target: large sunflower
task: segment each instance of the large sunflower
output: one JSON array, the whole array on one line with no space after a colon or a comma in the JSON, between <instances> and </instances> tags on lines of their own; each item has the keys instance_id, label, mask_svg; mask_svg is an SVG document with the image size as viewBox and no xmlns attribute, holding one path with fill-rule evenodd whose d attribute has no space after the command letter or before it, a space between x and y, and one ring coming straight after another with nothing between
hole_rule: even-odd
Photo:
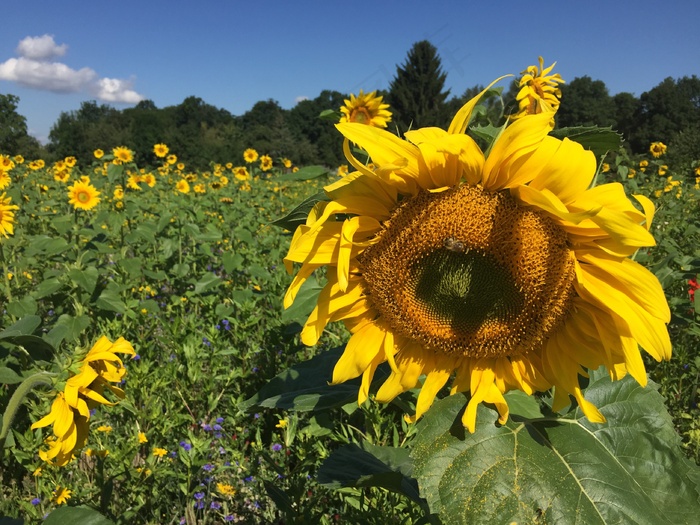
<instances>
[{"instance_id":1,"label":"large sunflower","mask_svg":"<svg viewBox=\"0 0 700 525\"><path fill-rule=\"evenodd\" d=\"M333 384L362 376L358 402L365 402L376 367L387 360L392 371L375 396L383 403L422 383L413 421L423 415L452 375L452 393L469 391L471 396L461 422L473 433L478 403L494 403L503 424L510 413L503 393L517 389L529 394L554 388L554 410L566 407L572 394L590 421L604 422L602 414L582 396L579 378L605 364L614 380L629 373L643 386L647 379L638 344L657 360L670 358L671 349L666 324L671 317L661 286L651 273L629 258L638 248L656 244L648 230L655 209L647 197L635 196L644 212L637 211L619 183L590 187L596 171L596 157L577 143L550 137L552 112L524 116L508 125L486 157L465 131L479 94L456 114L448 130L425 128L407 132L405 141L383 130L353 122L336 125L345 138L345 154L357 171L325 188L330 202L319 202L294 234L285 263L291 272L294 262L301 265L285 297L285 308L292 303L301 285L317 269L326 266L328 281L300 336L305 345L315 345L328 322L343 320L352 334L333 372ZM356 143L369 154L376 169L370 170L352 156L347 142Z\"/></svg>"},{"instance_id":2,"label":"large sunflower","mask_svg":"<svg viewBox=\"0 0 700 525\"><path fill-rule=\"evenodd\" d=\"M16 205L11 204L11 197L6 196L6 192L0 195L0 236L7 238L14 233L14 224L15 220L14 211L20 208Z\"/></svg>"},{"instance_id":3,"label":"large sunflower","mask_svg":"<svg viewBox=\"0 0 700 525\"><path fill-rule=\"evenodd\" d=\"M339 122L354 122L382 128L386 128L388 123L391 119L391 113L388 109L389 105L382 102L383 96L376 96L376 91L364 94L361 89L357 97L353 94L350 95L350 99L344 99L344 105L340 109L342 116Z\"/></svg>"}]
</instances>

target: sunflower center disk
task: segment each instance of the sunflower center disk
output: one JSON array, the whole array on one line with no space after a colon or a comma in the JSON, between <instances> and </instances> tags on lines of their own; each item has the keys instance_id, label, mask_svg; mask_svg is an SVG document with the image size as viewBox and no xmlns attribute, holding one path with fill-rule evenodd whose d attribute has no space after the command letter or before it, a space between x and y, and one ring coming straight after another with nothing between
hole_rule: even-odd
<instances>
[{"instance_id":1,"label":"sunflower center disk","mask_svg":"<svg viewBox=\"0 0 700 525\"><path fill-rule=\"evenodd\" d=\"M516 356L538 349L567 316L573 296L574 264L564 231L547 217L517 203L508 192L490 193L479 187L463 185L441 193L422 193L399 206L380 233L378 242L364 251L360 259L370 301L396 332L418 341L434 351L472 357Z\"/></svg>"}]
</instances>

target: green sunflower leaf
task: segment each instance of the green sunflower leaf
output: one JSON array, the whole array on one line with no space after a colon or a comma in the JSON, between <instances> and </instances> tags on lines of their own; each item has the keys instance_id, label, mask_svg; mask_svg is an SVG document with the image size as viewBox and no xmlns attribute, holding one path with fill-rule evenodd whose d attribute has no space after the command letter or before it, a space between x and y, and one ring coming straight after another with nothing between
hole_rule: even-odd
<instances>
[{"instance_id":1,"label":"green sunflower leaf","mask_svg":"<svg viewBox=\"0 0 700 525\"><path fill-rule=\"evenodd\" d=\"M317 178L327 174L328 173L328 169L322 166L308 166L299 169L298 171L283 174L277 177L276 180L281 181L289 181L308 180Z\"/></svg>"},{"instance_id":2,"label":"green sunflower leaf","mask_svg":"<svg viewBox=\"0 0 700 525\"><path fill-rule=\"evenodd\" d=\"M304 224L309 213L318 201L329 201L329 199L324 192L319 192L309 197L302 202L289 213L285 216L272 222L271 224L294 232L298 226Z\"/></svg>"},{"instance_id":3,"label":"green sunflower leaf","mask_svg":"<svg viewBox=\"0 0 700 525\"><path fill-rule=\"evenodd\" d=\"M413 465L408 449L385 446L376 446L363 441L360 445L352 443L335 450L320 466L317 479L319 483L330 488L338 489L346 487L379 487L403 494L419 504L425 501L420 497L416 480L412 478Z\"/></svg>"},{"instance_id":4,"label":"green sunflower leaf","mask_svg":"<svg viewBox=\"0 0 700 525\"><path fill-rule=\"evenodd\" d=\"M63 525L69 523L75 525L114 525L114 522L108 519L97 511L86 506L79 506L75 507L61 507L57 508L49 514L43 522L46 525Z\"/></svg>"},{"instance_id":5,"label":"green sunflower leaf","mask_svg":"<svg viewBox=\"0 0 700 525\"><path fill-rule=\"evenodd\" d=\"M610 127L600 128L596 126L577 126L573 127L558 128L552 131L551 135L560 139L567 138L580 144L586 149L593 151L597 159L601 158L609 151L617 151L622 143L622 135L615 131Z\"/></svg>"},{"instance_id":6,"label":"green sunflower leaf","mask_svg":"<svg viewBox=\"0 0 700 525\"><path fill-rule=\"evenodd\" d=\"M686 459L680 448L680 441L661 397L652 385L642 389L630 376L612 383L605 372L593 372L585 397L597 406L607 419L605 424L591 424L577 407L565 417L511 418L504 426L497 426L495 411L479 406L476 433L470 434L462 427L461 418L465 405L465 397L456 395L437 401L421 422L412 454L415 476L432 512L438 513L445 524L460 523L571 523L604 524L614 523L659 524L695 523L700 512L697 482L700 470Z\"/></svg>"}]
</instances>

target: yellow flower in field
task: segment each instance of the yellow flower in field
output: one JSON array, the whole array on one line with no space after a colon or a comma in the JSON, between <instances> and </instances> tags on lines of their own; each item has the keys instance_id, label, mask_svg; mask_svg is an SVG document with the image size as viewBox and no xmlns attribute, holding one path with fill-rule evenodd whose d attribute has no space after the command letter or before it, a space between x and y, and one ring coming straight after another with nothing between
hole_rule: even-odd
<instances>
[{"instance_id":1,"label":"yellow flower in field","mask_svg":"<svg viewBox=\"0 0 700 525\"><path fill-rule=\"evenodd\" d=\"M167 156L166 161L169 165L173 165L177 163L177 156L173 154L171 154Z\"/></svg>"},{"instance_id":2,"label":"yellow flower in field","mask_svg":"<svg viewBox=\"0 0 700 525\"><path fill-rule=\"evenodd\" d=\"M186 194L190 192L190 188L189 184L185 179L181 179L181 180L177 182L175 188L178 192Z\"/></svg>"},{"instance_id":3,"label":"yellow flower in field","mask_svg":"<svg viewBox=\"0 0 700 525\"><path fill-rule=\"evenodd\" d=\"M233 169L234 175L237 180L246 181L250 179L250 176L248 171L246 167L237 167Z\"/></svg>"},{"instance_id":4,"label":"yellow flower in field","mask_svg":"<svg viewBox=\"0 0 700 525\"><path fill-rule=\"evenodd\" d=\"M101 149L96 149L95 151L94 149L93 156L97 159L101 159L104 155L104 151Z\"/></svg>"},{"instance_id":5,"label":"yellow flower in field","mask_svg":"<svg viewBox=\"0 0 700 525\"><path fill-rule=\"evenodd\" d=\"M66 488L59 485L53 492L52 500L55 504L59 505L66 504L67 500L71 498L71 493L72 491Z\"/></svg>"},{"instance_id":6,"label":"yellow flower in field","mask_svg":"<svg viewBox=\"0 0 700 525\"><path fill-rule=\"evenodd\" d=\"M185 164L181 162L176 165L177 170L182 171L185 169ZM196 178L196 175L195 176Z\"/></svg>"},{"instance_id":7,"label":"yellow flower in field","mask_svg":"<svg viewBox=\"0 0 700 525\"><path fill-rule=\"evenodd\" d=\"M13 169L15 165L14 161L7 155L0 155L0 172L5 172L9 171Z\"/></svg>"},{"instance_id":8,"label":"yellow flower in field","mask_svg":"<svg viewBox=\"0 0 700 525\"><path fill-rule=\"evenodd\" d=\"M284 167L288 169L292 167L292 162L290 159L286 158L282 158L281 161Z\"/></svg>"},{"instance_id":9,"label":"yellow flower in field","mask_svg":"<svg viewBox=\"0 0 700 525\"><path fill-rule=\"evenodd\" d=\"M217 483L216 486L217 491L221 494L225 496L232 496L236 494L236 490L234 489L232 485L223 483Z\"/></svg>"},{"instance_id":10,"label":"yellow flower in field","mask_svg":"<svg viewBox=\"0 0 700 525\"><path fill-rule=\"evenodd\" d=\"M113 205L118 209L123 209L124 205L123 201L118 201Z\"/></svg>"},{"instance_id":11,"label":"yellow flower in field","mask_svg":"<svg viewBox=\"0 0 700 525\"><path fill-rule=\"evenodd\" d=\"M545 69L543 57L539 56L539 66L530 66L523 72L519 84L520 90L515 98L519 104L519 110L511 119L517 119L523 116L544 113L551 113L552 117L559 107L561 96L561 90L558 85L565 82L559 74L550 74L557 62Z\"/></svg>"},{"instance_id":12,"label":"yellow flower in field","mask_svg":"<svg viewBox=\"0 0 700 525\"><path fill-rule=\"evenodd\" d=\"M657 158L664 154L665 154L666 150L667 150L667 146L661 142L653 142L650 146L650 153L651 153L653 157Z\"/></svg>"},{"instance_id":13,"label":"yellow flower in field","mask_svg":"<svg viewBox=\"0 0 700 525\"><path fill-rule=\"evenodd\" d=\"M212 182L210 185L211 189L216 191L221 189L224 186L219 182Z\"/></svg>"},{"instance_id":14,"label":"yellow flower in field","mask_svg":"<svg viewBox=\"0 0 700 525\"><path fill-rule=\"evenodd\" d=\"M78 160L73 156L69 156L64 159L64 161L65 165L70 168L76 167L75 166Z\"/></svg>"},{"instance_id":15,"label":"yellow flower in field","mask_svg":"<svg viewBox=\"0 0 700 525\"><path fill-rule=\"evenodd\" d=\"M668 166L667 165L663 165L658 168L658 173L661 177L662 176L666 174L668 170Z\"/></svg>"},{"instance_id":16,"label":"yellow flower in field","mask_svg":"<svg viewBox=\"0 0 700 525\"><path fill-rule=\"evenodd\" d=\"M639 162L639 167L641 168L645 168L649 165L649 161L645 159Z\"/></svg>"},{"instance_id":17,"label":"yellow flower in field","mask_svg":"<svg viewBox=\"0 0 700 525\"><path fill-rule=\"evenodd\" d=\"M62 183L67 183L70 179L71 174L70 171L66 170L61 170L59 171L55 171L54 174L54 180L55 180Z\"/></svg>"},{"instance_id":18,"label":"yellow flower in field","mask_svg":"<svg viewBox=\"0 0 700 525\"><path fill-rule=\"evenodd\" d=\"M295 263L301 265L283 301L289 308L302 284L318 269L326 267L327 282L300 335L304 345L316 345L328 322L343 320L352 335L332 374L334 385L362 376L357 402L365 403L377 365L387 360L392 371L375 396L383 403L422 383L412 422L422 416L454 373L451 393L471 392L461 423L471 432L475 430L477 406L482 402L495 405L503 424L510 414L504 393L518 389L529 395L554 388L554 411L567 406L572 395L590 422L604 422L604 416L583 395L579 380L589 370L605 364L614 380L628 373L644 386L647 379L638 343L656 360L670 359L671 349L667 328L670 312L661 286L653 274L628 257L640 248L656 244L649 230L655 206L646 197L636 196L645 213L638 212L618 182L590 187L596 172L596 156L574 141L551 138L551 112L523 116L507 126L485 156L465 131L480 94L459 110L447 132L434 127L406 132L406 141L387 131L351 122L335 125L345 137L347 158L357 171L324 188L329 202L319 202L293 236L285 264L291 272ZM377 168L373 172L350 154L350 141L366 151Z\"/></svg>"},{"instance_id":19,"label":"yellow flower in field","mask_svg":"<svg viewBox=\"0 0 700 525\"><path fill-rule=\"evenodd\" d=\"M277 425L276 424L276 428L286 428L288 425L288 421L285 417L285 419L280 419Z\"/></svg>"},{"instance_id":20,"label":"yellow flower in field","mask_svg":"<svg viewBox=\"0 0 700 525\"><path fill-rule=\"evenodd\" d=\"M153 450L153 455L157 457L162 457L166 455L168 451L165 449L157 447L156 446Z\"/></svg>"},{"instance_id":21,"label":"yellow flower in field","mask_svg":"<svg viewBox=\"0 0 700 525\"><path fill-rule=\"evenodd\" d=\"M269 171L272 167L273 166L273 162L272 158L268 155L264 155L260 157L260 169L263 171Z\"/></svg>"},{"instance_id":22,"label":"yellow flower in field","mask_svg":"<svg viewBox=\"0 0 700 525\"><path fill-rule=\"evenodd\" d=\"M39 466L33 471L32 475L35 477L40 477L43 475L41 466Z\"/></svg>"},{"instance_id":23,"label":"yellow flower in field","mask_svg":"<svg viewBox=\"0 0 700 525\"><path fill-rule=\"evenodd\" d=\"M201 184L198 184L194 185L193 190L196 194L197 193L201 194L206 193L206 187L205 185L200 183Z\"/></svg>"},{"instance_id":24,"label":"yellow flower in field","mask_svg":"<svg viewBox=\"0 0 700 525\"><path fill-rule=\"evenodd\" d=\"M129 149L123 146L120 146L113 149L114 160L122 164L129 163L133 161L133 152Z\"/></svg>"},{"instance_id":25,"label":"yellow flower in field","mask_svg":"<svg viewBox=\"0 0 700 525\"><path fill-rule=\"evenodd\" d=\"M22 164L23 164L25 159L24 158L23 156L18 154L14 156L14 160L17 165Z\"/></svg>"},{"instance_id":26,"label":"yellow flower in field","mask_svg":"<svg viewBox=\"0 0 700 525\"><path fill-rule=\"evenodd\" d=\"M350 95L350 99L344 99L344 105L340 109L341 115L340 122L354 122L381 128L386 128L389 121L391 121L391 113L388 109L389 105L382 102L383 96L376 96L376 91L365 94L361 89L357 97L353 94Z\"/></svg>"},{"instance_id":27,"label":"yellow flower in field","mask_svg":"<svg viewBox=\"0 0 700 525\"><path fill-rule=\"evenodd\" d=\"M89 182L82 181L76 181L73 185L68 187L69 203L75 207L73 208L84 210L91 210L100 202L99 193Z\"/></svg>"},{"instance_id":28,"label":"yellow flower in field","mask_svg":"<svg viewBox=\"0 0 700 525\"><path fill-rule=\"evenodd\" d=\"M6 238L14 234L14 226L15 218L14 211L20 208L16 205L11 204L11 197L7 197L5 192L0 195L0 235Z\"/></svg>"},{"instance_id":29,"label":"yellow flower in field","mask_svg":"<svg viewBox=\"0 0 700 525\"><path fill-rule=\"evenodd\" d=\"M636 170L632 168L630 168L628 172L628 178L634 178L636 175ZM643 169L642 170L643 172Z\"/></svg>"},{"instance_id":30,"label":"yellow flower in field","mask_svg":"<svg viewBox=\"0 0 700 525\"><path fill-rule=\"evenodd\" d=\"M154 175L152 173L148 173L142 176L141 177L141 181L145 183L151 188L155 187L156 183L156 179Z\"/></svg>"},{"instance_id":31,"label":"yellow flower in field","mask_svg":"<svg viewBox=\"0 0 700 525\"><path fill-rule=\"evenodd\" d=\"M114 190L113 193L113 199L116 200L122 200L124 196L124 191L121 185L117 185Z\"/></svg>"},{"instance_id":32,"label":"yellow flower in field","mask_svg":"<svg viewBox=\"0 0 700 525\"><path fill-rule=\"evenodd\" d=\"M337 172L337 176L340 177L345 177L348 173L349 172L348 165L342 165L338 167Z\"/></svg>"},{"instance_id":33,"label":"yellow flower in field","mask_svg":"<svg viewBox=\"0 0 700 525\"><path fill-rule=\"evenodd\" d=\"M153 150L154 154L159 158L163 158L167 156L169 152L169 149L167 145L160 143L154 145Z\"/></svg>"},{"instance_id":34,"label":"yellow flower in field","mask_svg":"<svg viewBox=\"0 0 700 525\"><path fill-rule=\"evenodd\" d=\"M249 148L244 151L243 156L244 159L246 163L252 163L258 160L258 153L255 149Z\"/></svg>"},{"instance_id":35,"label":"yellow flower in field","mask_svg":"<svg viewBox=\"0 0 700 525\"><path fill-rule=\"evenodd\" d=\"M47 450L39 450L39 455L42 460L53 465L63 466L72 459L74 450L82 448L87 440L88 430L89 409L85 400L79 407L72 407L66 402L64 392L59 392L53 401L50 413L32 425L31 430L53 424L53 436L46 439Z\"/></svg>"},{"instance_id":36,"label":"yellow flower in field","mask_svg":"<svg viewBox=\"0 0 700 525\"><path fill-rule=\"evenodd\" d=\"M102 425L95 429L99 432L108 433L112 431L113 429L111 426L107 425Z\"/></svg>"},{"instance_id":37,"label":"yellow flower in field","mask_svg":"<svg viewBox=\"0 0 700 525\"><path fill-rule=\"evenodd\" d=\"M143 189L138 185L141 181L141 177L139 175L133 174L129 174L126 184L127 188L133 189L139 191Z\"/></svg>"},{"instance_id":38,"label":"yellow flower in field","mask_svg":"<svg viewBox=\"0 0 700 525\"><path fill-rule=\"evenodd\" d=\"M12 180L8 173L4 171L0 171L0 190L7 188L10 184Z\"/></svg>"},{"instance_id":39,"label":"yellow flower in field","mask_svg":"<svg viewBox=\"0 0 700 525\"><path fill-rule=\"evenodd\" d=\"M138 440L139 444L143 444L148 442L148 440L145 434L146 433L140 432L138 434Z\"/></svg>"},{"instance_id":40,"label":"yellow flower in field","mask_svg":"<svg viewBox=\"0 0 700 525\"><path fill-rule=\"evenodd\" d=\"M295 173L299 171L299 168L296 166L292 168L292 172Z\"/></svg>"},{"instance_id":41,"label":"yellow flower in field","mask_svg":"<svg viewBox=\"0 0 700 525\"><path fill-rule=\"evenodd\" d=\"M31 170L36 171L44 168L45 166L45 161L42 159L38 159L30 162L29 166Z\"/></svg>"},{"instance_id":42,"label":"yellow flower in field","mask_svg":"<svg viewBox=\"0 0 700 525\"><path fill-rule=\"evenodd\" d=\"M694 170L694 174L698 176L700 176L700 166L697 166Z\"/></svg>"}]
</instances>

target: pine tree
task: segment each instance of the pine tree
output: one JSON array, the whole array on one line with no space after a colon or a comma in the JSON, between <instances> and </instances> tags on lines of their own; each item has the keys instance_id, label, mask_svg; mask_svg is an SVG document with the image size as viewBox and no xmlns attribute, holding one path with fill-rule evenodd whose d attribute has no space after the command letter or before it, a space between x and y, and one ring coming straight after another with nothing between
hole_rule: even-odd
<instances>
[{"instance_id":1,"label":"pine tree","mask_svg":"<svg viewBox=\"0 0 700 525\"><path fill-rule=\"evenodd\" d=\"M435 47L429 41L420 41L413 45L407 56L406 62L401 66L397 66L396 76L392 81L386 99L393 114L392 119L401 132L411 129L430 126L437 126L445 128L449 124L445 106L445 100L449 94L449 90L443 92L446 76L442 70L440 58Z\"/></svg>"}]
</instances>

